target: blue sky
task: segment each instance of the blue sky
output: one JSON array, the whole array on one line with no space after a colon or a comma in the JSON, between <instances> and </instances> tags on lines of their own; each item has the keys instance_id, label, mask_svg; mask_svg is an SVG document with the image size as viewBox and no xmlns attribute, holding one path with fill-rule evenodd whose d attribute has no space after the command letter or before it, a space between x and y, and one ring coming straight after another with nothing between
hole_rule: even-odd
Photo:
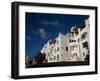
<instances>
[{"instance_id":1,"label":"blue sky","mask_svg":"<svg viewBox=\"0 0 100 81\"><path fill-rule=\"evenodd\" d=\"M47 43L48 40L53 39L57 37L59 33L60 32L64 34L68 33L70 31L71 27L76 25L77 26L83 23L84 23L85 17L86 16L78 15L72 15L64 14L66 15L62 14L57 14L41 13L32 13L26 12L25 17L26 18L25 21L26 25L24 26L26 26L25 31L26 32L25 35L25 45L26 55L28 55L30 57L34 57L42 48L45 43Z\"/></svg>"}]
</instances>

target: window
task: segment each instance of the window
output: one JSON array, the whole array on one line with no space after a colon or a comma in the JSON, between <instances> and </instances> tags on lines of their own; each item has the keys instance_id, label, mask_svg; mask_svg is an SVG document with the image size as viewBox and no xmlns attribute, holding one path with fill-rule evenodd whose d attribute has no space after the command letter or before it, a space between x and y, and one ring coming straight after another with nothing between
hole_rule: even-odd
<instances>
[{"instance_id":1,"label":"window","mask_svg":"<svg viewBox=\"0 0 100 81\"><path fill-rule=\"evenodd\" d=\"M54 60L56 60L56 56L54 56Z\"/></svg>"},{"instance_id":2,"label":"window","mask_svg":"<svg viewBox=\"0 0 100 81\"><path fill-rule=\"evenodd\" d=\"M63 59L63 54L61 54L61 55Z\"/></svg>"},{"instance_id":3,"label":"window","mask_svg":"<svg viewBox=\"0 0 100 81\"><path fill-rule=\"evenodd\" d=\"M80 42L80 39L78 37L78 42Z\"/></svg>"},{"instance_id":4,"label":"window","mask_svg":"<svg viewBox=\"0 0 100 81\"><path fill-rule=\"evenodd\" d=\"M74 37L74 32L71 33L72 37Z\"/></svg>"},{"instance_id":5,"label":"window","mask_svg":"<svg viewBox=\"0 0 100 81\"><path fill-rule=\"evenodd\" d=\"M50 61L52 61L52 58L50 58Z\"/></svg>"},{"instance_id":6,"label":"window","mask_svg":"<svg viewBox=\"0 0 100 81\"><path fill-rule=\"evenodd\" d=\"M76 40L69 40L69 42L76 42Z\"/></svg>"},{"instance_id":7,"label":"window","mask_svg":"<svg viewBox=\"0 0 100 81\"><path fill-rule=\"evenodd\" d=\"M56 53L56 49L54 49L54 53Z\"/></svg>"},{"instance_id":8,"label":"window","mask_svg":"<svg viewBox=\"0 0 100 81\"><path fill-rule=\"evenodd\" d=\"M59 51L59 47L58 46L57 51Z\"/></svg>"},{"instance_id":9,"label":"window","mask_svg":"<svg viewBox=\"0 0 100 81\"><path fill-rule=\"evenodd\" d=\"M89 54L90 52L88 49L87 53Z\"/></svg>"},{"instance_id":10,"label":"window","mask_svg":"<svg viewBox=\"0 0 100 81\"><path fill-rule=\"evenodd\" d=\"M87 25L90 27L90 24Z\"/></svg>"},{"instance_id":11,"label":"window","mask_svg":"<svg viewBox=\"0 0 100 81\"><path fill-rule=\"evenodd\" d=\"M75 30L76 35L78 35L79 31L78 33L78 29Z\"/></svg>"},{"instance_id":12,"label":"window","mask_svg":"<svg viewBox=\"0 0 100 81\"><path fill-rule=\"evenodd\" d=\"M73 57L77 57L77 53L75 53L74 52Z\"/></svg>"},{"instance_id":13,"label":"window","mask_svg":"<svg viewBox=\"0 0 100 81\"><path fill-rule=\"evenodd\" d=\"M59 55L57 55L57 60L59 60Z\"/></svg>"},{"instance_id":14,"label":"window","mask_svg":"<svg viewBox=\"0 0 100 81\"><path fill-rule=\"evenodd\" d=\"M85 42L83 44L82 42L83 48L88 48L88 44L89 43Z\"/></svg>"},{"instance_id":15,"label":"window","mask_svg":"<svg viewBox=\"0 0 100 81\"><path fill-rule=\"evenodd\" d=\"M71 39L68 41L71 42Z\"/></svg>"},{"instance_id":16,"label":"window","mask_svg":"<svg viewBox=\"0 0 100 81\"><path fill-rule=\"evenodd\" d=\"M68 47L66 47L66 51L68 51Z\"/></svg>"},{"instance_id":17,"label":"window","mask_svg":"<svg viewBox=\"0 0 100 81\"><path fill-rule=\"evenodd\" d=\"M56 42L56 40L51 40L50 39L49 44L55 44Z\"/></svg>"},{"instance_id":18,"label":"window","mask_svg":"<svg viewBox=\"0 0 100 81\"><path fill-rule=\"evenodd\" d=\"M49 56L50 56L49 52L48 55Z\"/></svg>"},{"instance_id":19,"label":"window","mask_svg":"<svg viewBox=\"0 0 100 81\"><path fill-rule=\"evenodd\" d=\"M76 42L76 40L72 40L72 42Z\"/></svg>"},{"instance_id":20,"label":"window","mask_svg":"<svg viewBox=\"0 0 100 81\"><path fill-rule=\"evenodd\" d=\"M81 37L81 40L85 39L87 35L87 32L84 32Z\"/></svg>"},{"instance_id":21,"label":"window","mask_svg":"<svg viewBox=\"0 0 100 81\"><path fill-rule=\"evenodd\" d=\"M85 53L83 53L83 56L85 56Z\"/></svg>"},{"instance_id":22,"label":"window","mask_svg":"<svg viewBox=\"0 0 100 81\"><path fill-rule=\"evenodd\" d=\"M73 45L72 47L71 45L71 50L73 50L78 47L77 45Z\"/></svg>"}]
</instances>

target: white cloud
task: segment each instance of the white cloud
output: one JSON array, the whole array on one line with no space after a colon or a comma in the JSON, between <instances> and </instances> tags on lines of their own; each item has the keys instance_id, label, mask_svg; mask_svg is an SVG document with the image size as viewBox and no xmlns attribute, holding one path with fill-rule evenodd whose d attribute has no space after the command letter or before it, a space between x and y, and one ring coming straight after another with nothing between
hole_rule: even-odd
<instances>
[{"instance_id":1,"label":"white cloud","mask_svg":"<svg viewBox=\"0 0 100 81\"><path fill-rule=\"evenodd\" d=\"M57 27L58 26L62 26L62 23L57 21L58 20L52 21L45 20L41 21L39 19L39 23L41 23L43 25L49 25Z\"/></svg>"},{"instance_id":2,"label":"white cloud","mask_svg":"<svg viewBox=\"0 0 100 81\"><path fill-rule=\"evenodd\" d=\"M31 39L31 37L30 36L26 36L26 39L30 41Z\"/></svg>"},{"instance_id":3,"label":"white cloud","mask_svg":"<svg viewBox=\"0 0 100 81\"><path fill-rule=\"evenodd\" d=\"M40 29L38 30L42 38L46 38L47 34L45 30L44 29Z\"/></svg>"},{"instance_id":4,"label":"white cloud","mask_svg":"<svg viewBox=\"0 0 100 81\"><path fill-rule=\"evenodd\" d=\"M48 35L46 31L44 30L46 29L40 28L37 30L33 30L32 32L37 35L40 35L41 37L41 38L45 39L47 36Z\"/></svg>"}]
</instances>

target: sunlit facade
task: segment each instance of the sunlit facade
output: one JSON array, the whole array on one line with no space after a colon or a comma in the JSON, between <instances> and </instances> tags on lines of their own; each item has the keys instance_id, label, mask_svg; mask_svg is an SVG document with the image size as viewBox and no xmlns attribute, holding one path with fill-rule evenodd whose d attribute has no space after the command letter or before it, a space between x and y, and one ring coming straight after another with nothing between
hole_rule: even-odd
<instances>
[{"instance_id":1,"label":"sunlit facade","mask_svg":"<svg viewBox=\"0 0 100 81\"><path fill-rule=\"evenodd\" d=\"M46 58L47 62L55 62L70 61L85 61L86 56L87 54L89 55L90 46L89 37L90 39L89 35L90 37L89 33L90 34L89 30L90 30L89 18L90 17L86 18L85 23L84 23L81 25L77 27L75 26L71 28L71 31L65 35L61 33L59 33L58 37L57 37L53 40L49 40L43 47L41 51L41 53L45 53L46 54Z\"/></svg>"}]
</instances>

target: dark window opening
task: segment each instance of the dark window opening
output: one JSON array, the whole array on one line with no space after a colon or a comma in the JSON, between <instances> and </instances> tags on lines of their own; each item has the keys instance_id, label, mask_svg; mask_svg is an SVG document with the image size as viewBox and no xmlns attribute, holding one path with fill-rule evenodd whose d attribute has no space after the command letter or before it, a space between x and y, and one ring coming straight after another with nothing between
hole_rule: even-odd
<instances>
[{"instance_id":1,"label":"dark window opening","mask_svg":"<svg viewBox=\"0 0 100 81\"><path fill-rule=\"evenodd\" d=\"M69 42L76 42L76 40L69 40Z\"/></svg>"},{"instance_id":2,"label":"dark window opening","mask_svg":"<svg viewBox=\"0 0 100 81\"><path fill-rule=\"evenodd\" d=\"M71 42L71 40L68 41Z\"/></svg>"},{"instance_id":3,"label":"dark window opening","mask_svg":"<svg viewBox=\"0 0 100 81\"><path fill-rule=\"evenodd\" d=\"M85 56L85 53L83 53L83 56Z\"/></svg>"},{"instance_id":4,"label":"dark window opening","mask_svg":"<svg viewBox=\"0 0 100 81\"><path fill-rule=\"evenodd\" d=\"M86 42L83 43L83 48L87 48L88 50L88 43Z\"/></svg>"},{"instance_id":5,"label":"dark window opening","mask_svg":"<svg viewBox=\"0 0 100 81\"><path fill-rule=\"evenodd\" d=\"M57 55L57 60L59 60L59 55Z\"/></svg>"},{"instance_id":6,"label":"dark window opening","mask_svg":"<svg viewBox=\"0 0 100 81\"><path fill-rule=\"evenodd\" d=\"M66 47L66 51L68 51L68 47Z\"/></svg>"},{"instance_id":7,"label":"dark window opening","mask_svg":"<svg viewBox=\"0 0 100 81\"><path fill-rule=\"evenodd\" d=\"M80 39L78 39L78 42L80 42Z\"/></svg>"},{"instance_id":8,"label":"dark window opening","mask_svg":"<svg viewBox=\"0 0 100 81\"><path fill-rule=\"evenodd\" d=\"M82 40L86 38L87 34L87 32L86 32L82 34L81 39Z\"/></svg>"},{"instance_id":9,"label":"dark window opening","mask_svg":"<svg viewBox=\"0 0 100 81\"><path fill-rule=\"evenodd\" d=\"M76 40L72 40L72 42L76 42Z\"/></svg>"},{"instance_id":10,"label":"dark window opening","mask_svg":"<svg viewBox=\"0 0 100 81\"><path fill-rule=\"evenodd\" d=\"M56 42L56 40L51 40L50 39L49 44L55 44Z\"/></svg>"},{"instance_id":11,"label":"dark window opening","mask_svg":"<svg viewBox=\"0 0 100 81\"><path fill-rule=\"evenodd\" d=\"M59 47L58 46L57 51L59 51Z\"/></svg>"},{"instance_id":12,"label":"dark window opening","mask_svg":"<svg viewBox=\"0 0 100 81\"><path fill-rule=\"evenodd\" d=\"M56 60L56 56L54 56L54 60Z\"/></svg>"},{"instance_id":13,"label":"dark window opening","mask_svg":"<svg viewBox=\"0 0 100 81\"><path fill-rule=\"evenodd\" d=\"M73 57L76 56L77 58L77 53L75 53L74 52Z\"/></svg>"},{"instance_id":14,"label":"dark window opening","mask_svg":"<svg viewBox=\"0 0 100 81\"><path fill-rule=\"evenodd\" d=\"M49 56L50 56L49 52L48 55Z\"/></svg>"},{"instance_id":15,"label":"dark window opening","mask_svg":"<svg viewBox=\"0 0 100 81\"><path fill-rule=\"evenodd\" d=\"M77 28L75 31L76 36L77 35L79 34L79 33Z\"/></svg>"},{"instance_id":16,"label":"dark window opening","mask_svg":"<svg viewBox=\"0 0 100 81\"><path fill-rule=\"evenodd\" d=\"M62 56L63 58L63 53Z\"/></svg>"}]
</instances>

